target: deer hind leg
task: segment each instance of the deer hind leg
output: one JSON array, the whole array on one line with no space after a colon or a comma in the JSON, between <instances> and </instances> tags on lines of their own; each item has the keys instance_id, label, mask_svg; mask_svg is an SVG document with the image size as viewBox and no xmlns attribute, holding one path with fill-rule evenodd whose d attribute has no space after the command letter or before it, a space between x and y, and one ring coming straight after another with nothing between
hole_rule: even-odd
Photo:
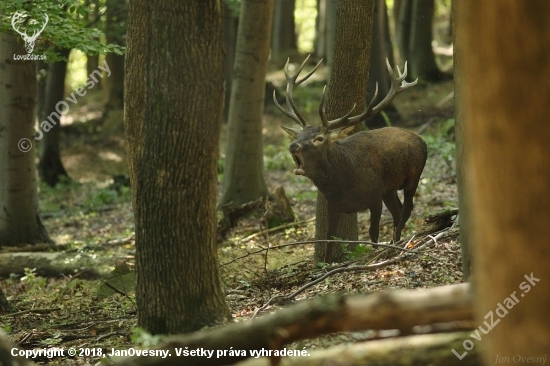
<instances>
[{"instance_id":1,"label":"deer hind leg","mask_svg":"<svg viewBox=\"0 0 550 366\"><path fill-rule=\"evenodd\" d=\"M379 238L379 227L381 215L382 207L382 201L379 201L370 208L370 225L369 234L372 242L373 242L377 243Z\"/></svg>"},{"instance_id":2,"label":"deer hind leg","mask_svg":"<svg viewBox=\"0 0 550 366\"><path fill-rule=\"evenodd\" d=\"M396 241L400 240L401 233L407 221L410 217L413 207L413 198L417 188L418 182L413 185L404 188L404 198L400 221L395 233Z\"/></svg>"},{"instance_id":3,"label":"deer hind leg","mask_svg":"<svg viewBox=\"0 0 550 366\"><path fill-rule=\"evenodd\" d=\"M402 210L403 206L398 196L397 191L393 191L388 193L383 197L383 201L391 214L393 219L394 241L396 241L395 232L400 222Z\"/></svg>"}]
</instances>

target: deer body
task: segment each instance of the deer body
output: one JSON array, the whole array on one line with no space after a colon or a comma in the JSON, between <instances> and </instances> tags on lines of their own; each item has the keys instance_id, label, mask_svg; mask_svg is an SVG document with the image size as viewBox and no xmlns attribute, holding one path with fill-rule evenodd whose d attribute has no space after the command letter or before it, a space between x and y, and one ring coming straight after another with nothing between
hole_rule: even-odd
<instances>
[{"instance_id":1,"label":"deer body","mask_svg":"<svg viewBox=\"0 0 550 366\"><path fill-rule=\"evenodd\" d=\"M305 61L295 75L289 75L284 68L288 83L287 90L287 103L292 111L284 109L275 101L281 111L302 125L302 130L281 127L296 140L290 144L289 150L296 164L295 174L309 177L328 201L328 239L333 239L342 213L353 213L369 210L371 215L369 234L372 242L378 242L380 220L383 202L391 213L395 229L394 240L399 240L402 230L412 211L414 197L427 157L427 146L420 136L408 130L392 127L360 132L349 136L356 124L376 113L391 101L395 95L416 83L405 83L406 67L403 74L398 70L398 77L394 77L391 68L388 63L388 69L392 75L392 86L389 93L379 105L372 107L372 102L362 114L354 117L349 117L353 109L345 116L333 121L327 121L324 110L324 91L320 106L321 126L309 126L298 111L292 97L292 89L311 76L319 64L310 73L300 80L296 80L305 63ZM328 242L324 262L331 263L335 244ZM397 194L398 190L404 190L404 200L402 204ZM376 99L376 91L372 100Z\"/></svg>"}]
</instances>

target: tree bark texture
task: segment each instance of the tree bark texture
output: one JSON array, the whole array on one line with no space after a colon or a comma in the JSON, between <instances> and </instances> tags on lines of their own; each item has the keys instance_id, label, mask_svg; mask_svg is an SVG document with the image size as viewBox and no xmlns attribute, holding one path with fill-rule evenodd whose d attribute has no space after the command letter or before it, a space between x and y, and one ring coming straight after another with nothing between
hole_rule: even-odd
<instances>
[{"instance_id":1,"label":"tree bark texture","mask_svg":"<svg viewBox=\"0 0 550 366\"><path fill-rule=\"evenodd\" d=\"M374 0L338 0L337 19L334 49L334 60L331 68L329 85L327 95L326 113L329 120L344 116L356 103L355 114L361 113L365 107L365 92L369 75L374 7ZM317 198L316 217L316 240L327 239L328 221L327 201L319 191ZM357 214L342 214L337 233L337 237L344 240L358 240ZM323 261L326 243L315 245L315 262ZM335 261L343 259L344 255L339 244L333 257Z\"/></svg>"},{"instance_id":2,"label":"tree bark texture","mask_svg":"<svg viewBox=\"0 0 550 366\"><path fill-rule=\"evenodd\" d=\"M219 131L222 117L224 73L223 54L223 8L220 1L138 0L130 2L126 63L126 85L129 92L125 94L125 121L136 235L136 248L138 324L152 334L183 333L197 330L204 326L228 320L229 313L221 286L217 257L215 209Z\"/></svg>"},{"instance_id":3,"label":"tree bark texture","mask_svg":"<svg viewBox=\"0 0 550 366\"><path fill-rule=\"evenodd\" d=\"M466 184L472 248L474 252L474 283L477 297L476 308L477 322L481 327L490 311L499 322L484 338L482 348L485 364L495 364L496 357L544 357L550 348L550 293L547 288L550 278L548 229L550 206L550 154L548 146L550 139L550 125L548 121L550 94L550 69L547 64L550 59L550 2L544 0L483 2L471 0L457 2L458 9L457 38L463 42L458 44L464 75L461 98L469 151L466 155Z\"/></svg>"},{"instance_id":4,"label":"tree bark texture","mask_svg":"<svg viewBox=\"0 0 550 366\"><path fill-rule=\"evenodd\" d=\"M432 45L433 36L432 33L432 27L435 5L433 0L405 0L413 2L409 46L410 70L412 79L418 78L422 80L433 81L437 81L441 79L441 73L436 63Z\"/></svg>"},{"instance_id":5,"label":"tree bark texture","mask_svg":"<svg viewBox=\"0 0 550 366\"><path fill-rule=\"evenodd\" d=\"M40 158L38 166L40 177L47 185L54 187L59 181L61 176L69 177L63 165L60 154L60 132L61 128L60 121L60 111L64 112L67 108L57 103L64 100L65 86L65 80L67 68L67 61L57 61L49 65L46 86L46 93L43 114L44 119L39 121L39 125L43 135L40 142ZM70 49L64 49L59 51L60 55L67 58L70 53Z\"/></svg>"},{"instance_id":6,"label":"tree bark texture","mask_svg":"<svg viewBox=\"0 0 550 366\"><path fill-rule=\"evenodd\" d=\"M244 0L241 4L238 33L229 112L227 146L224 171L223 194L221 200L221 205L233 204L238 205L258 199L267 195L267 188L263 175L263 125L262 121L264 107L265 83L273 7L273 0Z\"/></svg>"},{"instance_id":7,"label":"tree bark texture","mask_svg":"<svg viewBox=\"0 0 550 366\"><path fill-rule=\"evenodd\" d=\"M0 33L0 168L2 169L0 183L0 246L15 246L19 244L32 244L50 241L38 214L38 199L35 158L35 151L32 145L34 141L35 108L37 88L36 73L36 66L34 62L17 60L12 59L14 54L26 54L23 44L10 33Z\"/></svg>"},{"instance_id":8,"label":"tree bark texture","mask_svg":"<svg viewBox=\"0 0 550 366\"><path fill-rule=\"evenodd\" d=\"M227 121L229 110L229 105L231 94L231 88L233 76L233 68L235 59L236 45L238 26L238 16L234 15L231 9L226 2L223 2L224 10L224 35L225 57L225 86L224 109L224 120Z\"/></svg>"}]
</instances>

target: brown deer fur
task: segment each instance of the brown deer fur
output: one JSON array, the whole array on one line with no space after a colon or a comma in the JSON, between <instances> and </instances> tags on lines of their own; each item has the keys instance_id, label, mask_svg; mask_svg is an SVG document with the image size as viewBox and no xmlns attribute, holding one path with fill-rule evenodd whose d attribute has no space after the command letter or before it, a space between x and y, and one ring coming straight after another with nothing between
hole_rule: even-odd
<instances>
[{"instance_id":1,"label":"brown deer fur","mask_svg":"<svg viewBox=\"0 0 550 366\"><path fill-rule=\"evenodd\" d=\"M324 113L324 94L320 109L322 126L309 126L295 107L292 97L292 89L310 76L316 68L299 81L295 81L305 62L294 76L287 75L287 101L292 111L280 109L287 115L302 125L302 130L283 127L285 131L295 139L290 145L289 149L296 164L295 174L309 177L328 201L328 239L334 239L341 213L352 213L369 210L371 215L369 234L372 242L378 242L379 234L379 225L383 201L392 215L395 231L394 240L400 240L402 230L413 209L413 200L427 157L427 145L419 135L406 129L391 127L361 132L348 136L356 124L376 113L396 95L416 83L407 83L403 81L406 75L406 65L403 75L399 70L399 77L394 77L388 64L392 80L392 88L386 98L374 108L370 104L365 112L358 116L349 118L349 114L337 120L327 122ZM324 262L331 263L335 243L328 243ZM397 190L404 190L404 200L402 204L397 194Z\"/></svg>"}]
</instances>

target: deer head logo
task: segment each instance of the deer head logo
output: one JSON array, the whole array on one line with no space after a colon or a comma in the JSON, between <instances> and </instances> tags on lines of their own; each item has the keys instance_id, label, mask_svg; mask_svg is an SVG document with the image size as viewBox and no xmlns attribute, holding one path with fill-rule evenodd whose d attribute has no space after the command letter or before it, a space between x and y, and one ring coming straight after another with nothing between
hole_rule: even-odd
<instances>
[{"instance_id":1,"label":"deer head logo","mask_svg":"<svg viewBox=\"0 0 550 366\"><path fill-rule=\"evenodd\" d=\"M25 43L25 47L29 55L33 51L36 39L38 38L41 33L45 28L49 20L48 14L44 14L45 20L44 24L40 30L35 30L31 36L27 35L26 32L20 30L19 28L27 17L27 15L19 12L15 12L12 17L11 23L14 30L21 35Z\"/></svg>"}]
</instances>

